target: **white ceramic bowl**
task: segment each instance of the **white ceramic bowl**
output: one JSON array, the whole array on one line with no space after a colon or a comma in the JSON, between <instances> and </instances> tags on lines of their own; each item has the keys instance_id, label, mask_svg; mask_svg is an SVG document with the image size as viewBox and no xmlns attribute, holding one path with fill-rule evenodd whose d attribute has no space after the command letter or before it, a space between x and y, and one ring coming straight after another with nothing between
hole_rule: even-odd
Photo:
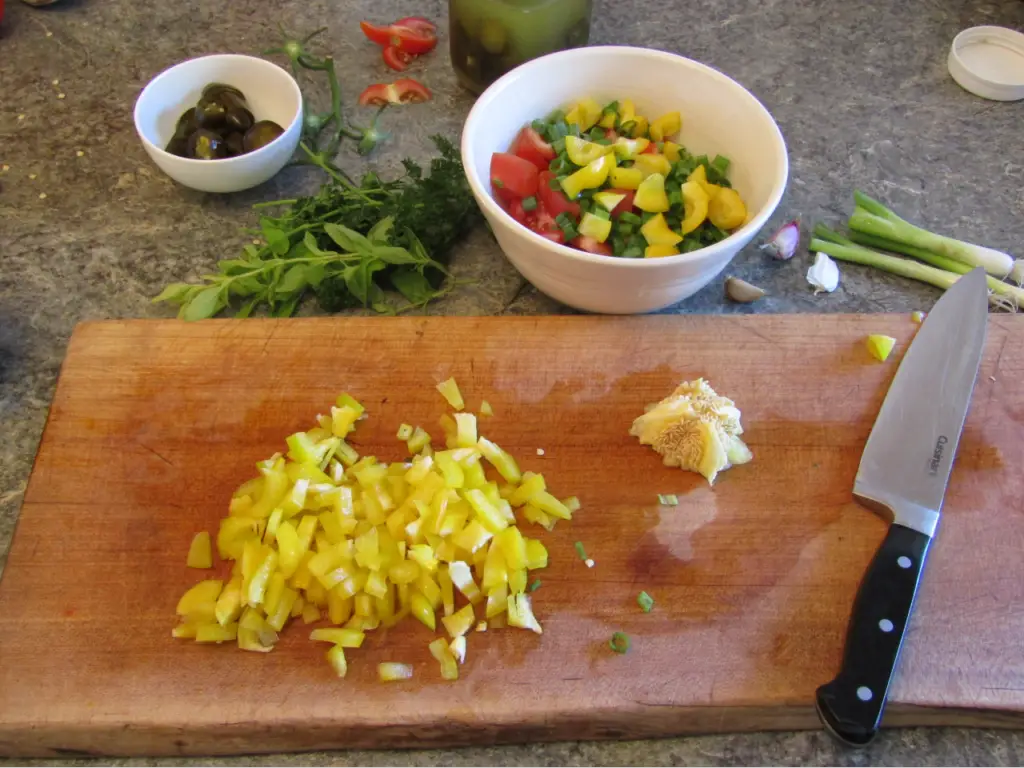
<instances>
[{"instance_id":1,"label":"white ceramic bowl","mask_svg":"<svg viewBox=\"0 0 1024 768\"><path fill-rule=\"evenodd\" d=\"M293 155L300 140L303 121L302 96L298 85L289 73L274 63L259 58L233 54L217 54L186 60L158 74L143 90L136 103L134 111L135 127L147 153L166 174L183 185L202 191L222 193L240 191L260 184L279 172ZM256 120L272 120L284 128L284 134L265 146L241 156L216 160L198 160L179 157L164 150L182 113L195 105L204 87L211 82L226 83L242 91Z\"/></svg>"},{"instance_id":2,"label":"white ceramic bowl","mask_svg":"<svg viewBox=\"0 0 1024 768\"><path fill-rule=\"evenodd\" d=\"M610 46L582 48L551 54L523 64L493 83L477 100L464 126L461 148L469 184L503 251L520 273L541 291L560 302L584 311L613 314L629 314L657 311L689 297L713 280L764 225L781 200L788 178L788 156L783 136L767 109L741 85L715 69L677 55L643 48ZM728 177L748 206L748 222L723 241L691 253L655 259L627 259L595 255L550 242L514 221L493 199L488 175L492 153L505 152L522 126L589 95L601 103L630 98L640 113L652 119L676 109L684 116L679 142L694 154L725 155L732 161Z\"/></svg>"}]
</instances>

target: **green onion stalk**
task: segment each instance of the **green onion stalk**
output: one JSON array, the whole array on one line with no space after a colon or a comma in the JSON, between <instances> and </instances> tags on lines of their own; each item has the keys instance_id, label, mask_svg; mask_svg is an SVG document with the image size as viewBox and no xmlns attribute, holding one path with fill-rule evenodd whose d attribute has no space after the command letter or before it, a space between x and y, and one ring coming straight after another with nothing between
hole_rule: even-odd
<instances>
[{"instance_id":1,"label":"green onion stalk","mask_svg":"<svg viewBox=\"0 0 1024 768\"><path fill-rule=\"evenodd\" d=\"M962 274L978 266L983 267L987 273L998 278L1006 278L1014 268L1014 260L1009 254L993 249L961 241L933 233L916 226L899 217L884 205L859 191L854 191L856 207L848 222L849 229L856 234L854 239L863 238L863 243L920 259L934 265L934 261L921 255L926 253L965 265Z\"/></svg>"},{"instance_id":2,"label":"green onion stalk","mask_svg":"<svg viewBox=\"0 0 1024 768\"><path fill-rule=\"evenodd\" d=\"M916 247L914 255L926 264L877 251L843 236L820 223L813 230L814 237L808 246L810 251L824 253L839 260L873 267L946 290L952 286L960 277L973 269L962 262ZM989 302L996 308L1016 310L1024 304L1024 289L1001 281L989 276L987 280L990 291ZM877 238L859 236L855 233L852 237L883 247Z\"/></svg>"}]
</instances>

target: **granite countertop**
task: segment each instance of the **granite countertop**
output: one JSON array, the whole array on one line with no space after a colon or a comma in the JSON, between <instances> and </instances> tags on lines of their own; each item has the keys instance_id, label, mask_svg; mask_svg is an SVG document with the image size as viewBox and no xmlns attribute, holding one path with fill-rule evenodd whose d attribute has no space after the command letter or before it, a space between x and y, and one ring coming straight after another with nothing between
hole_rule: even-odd
<instances>
[{"instance_id":1,"label":"granite countertop","mask_svg":"<svg viewBox=\"0 0 1024 768\"><path fill-rule=\"evenodd\" d=\"M362 39L356 21L418 14L443 21L447 4L441 0L197 0L163 3L69 0L41 10L8 0L0 39L0 569L3 563L70 332L83 319L168 316L168 309L148 302L166 283L206 273L215 259L232 256L245 241L238 229L253 222L250 204L316 189L316 172L291 168L260 188L230 196L205 195L178 187L151 165L134 133L131 108L142 86L160 70L188 57L215 52L255 52L276 42L278 21L297 31L330 25L322 44L335 55L349 98L368 83L389 79L376 51ZM911 3L822 0L789 4L771 0L718 0L700 5L651 0L628 3L595 0L593 42L643 45L678 52L717 67L746 85L775 114L791 150L791 182L770 229L789 218L841 222L849 214L854 185L887 201L908 218L959 237L1024 255L1024 155L1021 142L1022 104L986 102L961 90L946 73L947 46L959 29L987 23L1024 29L1024 4L1019 0L921 0ZM820 732L721 736L641 742L565 744L403 752L352 752L215 761L238 764L730 764L1019 764L1024 758L1024 732L935 729L886 732L867 752L844 752ZM725 304L721 278L671 312L868 312L928 309L939 293L925 286L846 265L838 292L815 298L803 279L810 259L805 250L789 263L768 261L752 243L727 271L767 288L770 296L753 307ZM482 226L459 247L452 262L458 275L474 281L433 308L444 314L523 314L569 312L525 285ZM393 116L394 136L372 162L382 175L397 170L401 157L427 158L430 132L457 137L473 97L458 88L449 66L446 34L437 52L414 74L434 90L435 101L416 108L415 120ZM343 162L352 171L363 166L354 154ZM182 763L164 759L120 764Z\"/></svg>"}]
</instances>

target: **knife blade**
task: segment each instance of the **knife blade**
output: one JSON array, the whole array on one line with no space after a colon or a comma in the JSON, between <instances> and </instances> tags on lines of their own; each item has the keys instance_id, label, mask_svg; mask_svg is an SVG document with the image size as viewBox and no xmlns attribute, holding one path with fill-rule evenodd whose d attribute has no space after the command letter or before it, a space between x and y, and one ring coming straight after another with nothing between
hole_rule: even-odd
<instances>
[{"instance_id":1,"label":"knife blade","mask_svg":"<svg viewBox=\"0 0 1024 768\"><path fill-rule=\"evenodd\" d=\"M854 499L889 520L891 525L861 582L851 612L840 670L836 677L816 690L816 708L825 728L849 746L865 746L876 736L894 675L931 540L937 529L945 492L982 357L988 316L988 294L985 270L978 268L964 275L935 303L902 360L865 446L854 485Z\"/></svg>"}]
</instances>

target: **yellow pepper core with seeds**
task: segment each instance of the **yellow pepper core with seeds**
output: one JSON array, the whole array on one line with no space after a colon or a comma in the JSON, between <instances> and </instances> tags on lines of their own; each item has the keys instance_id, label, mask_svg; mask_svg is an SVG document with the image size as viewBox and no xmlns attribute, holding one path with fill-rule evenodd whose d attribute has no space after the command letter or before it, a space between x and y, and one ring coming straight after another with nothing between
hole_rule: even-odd
<instances>
[{"instance_id":1,"label":"yellow pepper core with seeds","mask_svg":"<svg viewBox=\"0 0 1024 768\"><path fill-rule=\"evenodd\" d=\"M316 427L287 437L288 452L258 463L259 476L238 487L230 502L228 516L221 520L215 543L220 559L233 561L229 580L207 579L190 588L179 600L173 636L217 643L233 641L243 650L269 652L288 623L300 617L306 625L327 618L336 629L314 628L310 639L332 643L326 659L338 677L347 675L346 651L360 648L366 631L395 625L410 614L439 635L428 647L445 680L455 680L466 655L466 633L485 622L489 630L508 626L543 632L526 593L530 572L547 567L548 552L540 540L526 536L519 527L520 518L550 530L559 519L569 520L580 505L574 497L561 501L548 491L544 475L521 471L514 457L477 432L476 415L462 412L441 417L446 449L434 451L426 429L401 425L411 461L386 463L359 454L345 439L364 416L364 406L344 393L328 415L318 416ZM208 537L198 534L189 551L189 566L210 567ZM386 663L377 669L382 682L408 679L414 669L406 663ZM456 382L452 378L437 387L454 408L465 407ZM501 481L488 479L485 461Z\"/></svg>"},{"instance_id":2,"label":"yellow pepper core with seeds","mask_svg":"<svg viewBox=\"0 0 1024 768\"><path fill-rule=\"evenodd\" d=\"M650 445L662 456L665 464L701 473L712 485L718 473L735 465L747 463L754 457L739 435L743 433L739 412L732 400L718 395L704 379L681 383L669 396L652 406L632 423L630 434L639 438L641 444Z\"/></svg>"}]
</instances>

